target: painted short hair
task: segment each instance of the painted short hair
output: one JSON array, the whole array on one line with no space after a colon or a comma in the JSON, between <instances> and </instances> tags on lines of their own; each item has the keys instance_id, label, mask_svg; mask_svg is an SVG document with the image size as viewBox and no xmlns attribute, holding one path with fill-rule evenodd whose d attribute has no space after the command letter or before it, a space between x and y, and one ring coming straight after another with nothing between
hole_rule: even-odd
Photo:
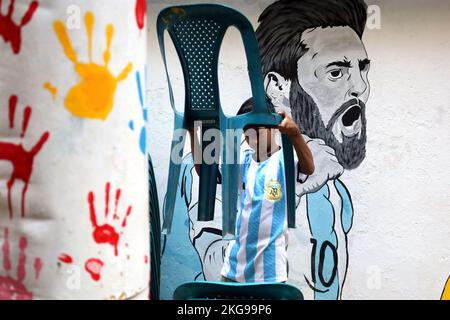
<instances>
[{"instance_id":1,"label":"painted short hair","mask_svg":"<svg viewBox=\"0 0 450 320\"><path fill-rule=\"evenodd\" d=\"M289 80L297 79L297 61L306 53L308 49L301 39L304 31L313 28L319 28L349 26L362 38L367 20L367 6L364 0L279 0L267 7L259 18L259 26L256 32L259 44L262 61L264 75L270 72L276 72Z\"/></svg>"}]
</instances>

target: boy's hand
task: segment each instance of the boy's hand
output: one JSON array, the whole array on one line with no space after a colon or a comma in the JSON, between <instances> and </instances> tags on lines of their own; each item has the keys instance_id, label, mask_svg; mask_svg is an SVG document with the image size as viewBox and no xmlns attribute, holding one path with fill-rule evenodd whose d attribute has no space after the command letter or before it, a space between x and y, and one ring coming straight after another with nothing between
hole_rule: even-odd
<instances>
[{"instance_id":1,"label":"boy's hand","mask_svg":"<svg viewBox=\"0 0 450 320\"><path fill-rule=\"evenodd\" d=\"M306 175L311 175L314 173L315 169L313 156L304 139L301 133L299 126L295 123L291 117L283 111L277 113L284 117L283 121L281 123L277 128L279 129L281 133L287 135L291 141L297 155L300 164L299 171Z\"/></svg>"},{"instance_id":2,"label":"boy's hand","mask_svg":"<svg viewBox=\"0 0 450 320\"><path fill-rule=\"evenodd\" d=\"M278 129L279 129L282 134L286 134L287 135L291 138L293 138L297 137L301 135L301 131L300 129L290 116L289 116L283 111L281 111L277 113L280 115L284 118L283 120L277 128Z\"/></svg>"}]
</instances>

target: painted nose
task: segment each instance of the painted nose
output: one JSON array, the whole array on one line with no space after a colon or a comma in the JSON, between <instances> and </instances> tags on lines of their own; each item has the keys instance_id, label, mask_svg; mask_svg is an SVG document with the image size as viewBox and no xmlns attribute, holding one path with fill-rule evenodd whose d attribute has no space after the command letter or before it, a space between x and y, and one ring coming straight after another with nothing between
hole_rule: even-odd
<instances>
[{"instance_id":1,"label":"painted nose","mask_svg":"<svg viewBox=\"0 0 450 320\"><path fill-rule=\"evenodd\" d=\"M362 78L361 73L358 71L352 75L350 91L349 90L350 96L350 98L358 98L362 95L364 94L368 87L367 82Z\"/></svg>"}]
</instances>

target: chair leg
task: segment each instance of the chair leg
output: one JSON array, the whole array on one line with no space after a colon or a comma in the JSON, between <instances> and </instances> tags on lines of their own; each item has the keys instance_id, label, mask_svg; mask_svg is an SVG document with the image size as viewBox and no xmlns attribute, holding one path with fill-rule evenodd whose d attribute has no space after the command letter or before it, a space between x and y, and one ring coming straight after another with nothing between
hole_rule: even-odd
<instances>
[{"instance_id":1,"label":"chair leg","mask_svg":"<svg viewBox=\"0 0 450 320\"><path fill-rule=\"evenodd\" d=\"M171 156L169 168L169 175L167 185L167 189L166 196L164 204L164 218L162 232L164 234L169 234L171 230L173 219L175 205L176 201L176 197L178 193L179 182L182 160L179 155L174 155L173 153L176 147L177 148L182 157L186 135L186 131L183 129L181 135L182 141L175 139L180 137L174 133L171 149ZM179 146L181 142L183 145ZM177 157L174 159L171 157Z\"/></svg>"},{"instance_id":2,"label":"chair leg","mask_svg":"<svg viewBox=\"0 0 450 320\"><path fill-rule=\"evenodd\" d=\"M215 203L217 187L218 164L202 164L201 167L199 189L198 216L198 221L214 221L214 215Z\"/></svg>"},{"instance_id":3,"label":"chair leg","mask_svg":"<svg viewBox=\"0 0 450 320\"><path fill-rule=\"evenodd\" d=\"M240 138L233 135L232 139L224 134L224 142L222 163L222 221L223 235L225 239L235 239L235 233L237 210L238 192L239 188L240 172L239 158L240 150Z\"/></svg>"},{"instance_id":4,"label":"chair leg","mask_svg":"<svg viewBox=\"0 0 450 320\"><path fill-rule=\"evenodd\" d=\"M200 174L198 212L198 221L214 221L214 215L215 205L217 186L217 179L219 171L220 147L220 141L214 141L206 143L203 138L204 133L210 128L206 127L202 127L202 131L201 135L202 139L202 161ZM208 164L204 158L210 154L204 151L208 149L210 147L212 159L208 159Z\"/></svg>"},{"instance_id":5,"label":"chair leg","mask_svg":"<svg viewBox=\"0 0 450 320\"><path fill-rule=\"evenodd\" d=\"M293 148L292 144L290 140L287 135L282 135L283 153L284 156L285 172L286 202L287 207L288 223L288 228L296 228L296 222L295 218L296 213L295 200L295 170Z\"/></svg>"}]
</instances>

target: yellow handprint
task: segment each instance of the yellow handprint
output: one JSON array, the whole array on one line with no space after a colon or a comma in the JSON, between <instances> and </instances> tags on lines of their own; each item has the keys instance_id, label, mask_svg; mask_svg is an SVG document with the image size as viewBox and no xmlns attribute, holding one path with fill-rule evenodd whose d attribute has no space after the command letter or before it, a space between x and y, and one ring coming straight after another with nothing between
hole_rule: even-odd
<instances>
[{"instance_id":1,"label":"yellow handprint","mask_svg":"<svg viewBox=\"0 0 450 320\"><path fill-rule=\"evenodd\" d=\"M66 109L75 116L83 118L106 120L112 109L114 104L114 98L118 83L126 79L129 73L132 69L132 63L129 63L117 77L112 75L108 68L111 57L110 47L114 32L114 25L108 24L106 28L106 35L107 45L103 55L104 66L92 62L92 37L95 20L93 12L87 12L85 16L85 22L88 38L88 45L89 63L82 63L77 60L77 55L71 43L64 23L60 20L54 21L54 30L67 58L73 62L76 73L81 77L80 82L69 90L64 102Z\"/></svg>"}]
</instances>

